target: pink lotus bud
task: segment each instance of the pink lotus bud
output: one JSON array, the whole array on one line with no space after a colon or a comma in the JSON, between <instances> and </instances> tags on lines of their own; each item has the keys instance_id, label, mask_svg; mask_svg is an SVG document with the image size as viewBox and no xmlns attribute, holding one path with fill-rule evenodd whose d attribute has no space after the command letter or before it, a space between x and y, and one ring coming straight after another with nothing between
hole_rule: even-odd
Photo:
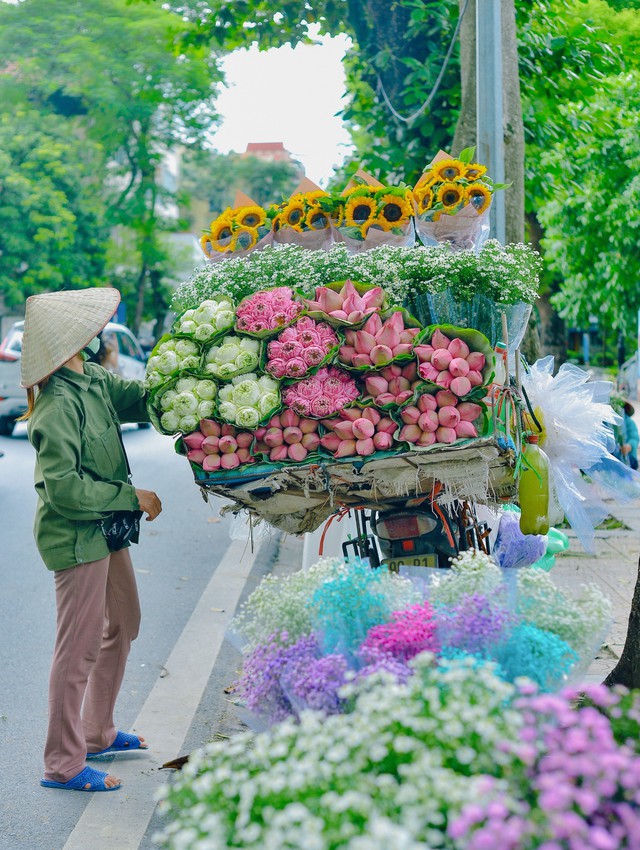
<instances>
[{"instance_id":1,"label":"pink lotus bud","mask_svg":"<svg viewBox=\"0 0 640 850\"><path fill-rule=\"evenodd\" d=\"M226 453L221 455L220 462L221 468L227 470L231 470L240 467L240 460L236 452L232 452L230 453Z\"/></svg>"},{"instance_id":2,"label":"pink lotus bud","mask_svg":"<svg viewBox=\"0 0 640 850\"><path fill-rule=\"evenodd\" d=\"M469 371L469 366L466 360L462 358L453 358L449 365L449 370L451 374L455 377L463 377L467 375Z\"/></svg>"},{"instance_id":3,"label":"pink lotus bud","mask_svg":"<svg viewBox=\"0 0 640 850\"><path fill-rule=\"evenodd\" d=\"M398 427L397 423L389 417L382 417L377 425L377 433L387 433L393 435Z\"/></svg>"},{"instance_id":4,"label":"pink lotus bud","mask_svg":"<svg viewBox=\"0 0 640 850\"><path fill-rule=\"evenodd\" d=\"M357 331L353 330L347 330L345 333L345 339L347 346L355 346L357 335Z\"/></svg>"},{"instance_id":5,"label":"pink lotus bud","mask_svg":"<svg viewBox=\"0 0 640 850\"><path fill-rule=\"evenodd\" d=\"M200 422L200 429L202 433L206 436L212 436L219 437L221 433L221 428L220 424L210 419L201 419Z\"/></svg>"},{"instance_id":6,"label":"pink lotus bud","mask_svg":"<svg viewBox=\"0 0 640 850\"><path fill-rule=\"evenodd\" d=\"M337 423L334 427L334 432L339 436L341 440L353 440L354 438L353 427L355 423L348 421L342 421Z\"/></svg>"},{"instance_id":7,"label":"pink lotus bud","mask_svg":"<svg viewBox=\"0 0 640 850\"><path fill-rule=\"evenodd\" d=\"M212 454L206 456L202 464L204 470L208 472L213 472L221 468L221 458L219 454Z\"/></svg>"},{"instance_id":8,"label":"pink lotus bud","mask_svg":"<svg viewBox=\"0 0 640 850\"><path fill-rule=\"evenodd\" d=\"M320 445L325 449L330 452L335 452L342 441L338 435L334 433L330 433L325 435L320 438Z\"/></svg>"},{"instance_id":9,"label":"pink lotus bud","mask_svg":"<svg viewBox=\"0 0 640 850\"><path fill-rule=\"evenodd\" d=\"M280 415L280 421L283 428L293 427L297 427L300 421L300 417L292 410L286 408Z\"/></svg>"},{"instance_id":10,"label":"pink lotus bud","mask_svg":"<svg viewBox=\"0 0 640 850\"><path fill-rule=\"evenodd\" d=\"M253 431L253 434L258 441L261 441L266 433L267 429L266 425L261 427Z\"/></svg>"},{"instance_id":11,"label":"pink lotus bud","mask_svg":"<svg viewBox=\"0 0 640 850\"><path fill-rule=\"evenodd\" d=\"M474 425L469 421L461 420L456 427L456 433L458 438L473 438L478 436L478 433Z\"/></svg>"},{"instance_id":12,"label":"pink lotus bud","mask_svg":"<svg viewBox=\"0 0 640 850\"><path fill-rule=\"evenodd\" d=\"M459 397L465 396L470 392L472 387L471 383L467 377L456 377L451 382L450 386L452 391Z\"/></svg>"},{"instance_id":13,"label":"pink lotus bud","mask_svg":"<svg viewBox=\"0 0 640 850\"><path fill-rule=\"evenodd\" d=\"M392 348L392 352L394 357L401 357L412 354L412 346L410 343L408 344L401 343Z\"/></svg>"},{"instance_id":14,"label":"pink lotus bud","mask_svg":"<svg viewBox=\"0 0 640 850\"><path fill-rule=\"evenodd\" d=\"M208 436L203 440L200 448L208 455L215 454L219 454L219 442L220 438L216 436Z\"/></svg>"},{"instance_id":15,"label":"pink lotus bud","mask_svg":"<svg viewBox=\"0 0 640 850\"><path fill-rule=\"evenodd\" d=\"M365 385L367 393L372 397L375 398L381 394L388 392L389 388L388 381L381 375L370 375L365 378Z\"/></svg>"},{"instance_id":16,"label":"pink lotus bud","mask_svg":"<svg viewBox=\"0 0 640 850\"><path fill-rule=\"evenodd\" d=\"M322 306L321 308L323 312L330 313L331 311L341 309L344 300L342 294L327 287L318 287L316 290L316 299Z\"/></svg>"},{"instance_id":17,"label":"pink lotus bud","mask_svg":"<svg viewBox=\"0 0 640 850\"><path fill-rule=\"evenodd\" d=\"M224 424L221 428L221 436L230 436L235 437L236 429L233 425L229 424Z\"/></svg>"},{"instance_id":18,"label":"pink lotus bud","mask_svg":"<svg viewBox=\"0 0 640 850\"><path fill-rule=\"evenodd\" d=\"M252 444L254 439L254 435L249 432L239 432L236 437L236 441L239 449L245 448L245 449L249 448Z\"/></svg>"},{"instance_id":19,"label":"pink lotus bud","mask_svg":"<svg viewBox=\"0 0 640 850\"><path fill-rule=\"evenodd\" d=\"M399 333L390 323L392 319L388 319L385 323L380 331L375 335L376 343L380 345L385 345L391 349L392 349L400 344L400 338Z\"/></svg>"},{"instance_id":20,"label":"pink lotus bud","mask_svg":"<svg viewBox=\"0 0 640 850\"><path fill-rule=\"evenodd\" d=\"M430 345L419 345L414 347L414 353L417 355L419 363L430 363L435 349Z\"/></svg>"},{"instance_id":21,"label":"pink lotus bud","mask_svg":"<svg viewBox=\"0 0 640 850\"><path fill-rule=\"evenodd\" d=\"M378 313L373 313L365 323L362 329L375 337L382 327L382 322Z\"/></svg>"},{"instance_id":22,"label":"pink lotus bud","mask_svg":"<svg viewBox=\"0 0 640 850\"><path fill-rule=\"evenodd\" d=\"M408 424L403 426L399 434L398 440L412 443L416 443L423 432L421 430L417 424Z\"/></svg>"},{"instance_id":23,"label":"pink lotus bud","mask_svg":"<svg viewBox=\"0 0 640 850\"><path fill-rule=\"evenodd\" d=\"M303 434L299 427L292 426L284 429L283 434L284 441L289 445L292 445L301 442Z\"/></svg>"},{"instance_id":24,"label":"pink lotus bud","mask_svg":"<svg viewBox=\"0 0 640 850\"><path fill-rule=\"evenodd\" d=\"M277 415L273 415L269 421L268 425L271 427L281 428L282 424L279 415L275 414Z\"/></svg>"},{"instance_id":25,"label":"pink lotus bud","mask_svg":"<svg viewBox=\"0 0 640 850\"><path fill-rule=\"evenodd\" d=\"M441 387L448 390L450 386L453 379L450 373L446 370L439 373L436 379L436 384Z\"/></svg>"},{"instance_id":26,"label":"pink lotus bud","mask_svg":"<svg viewBox=\"0 0 640 850\"><path fill-rule=\"evenodd\" d=\"M352 423L353 435L357 440L364 440L372 437L375 431L374 424L366 418L361 418Z\"/></svg>"},{"instance_id":27,"label":"pink lotus bud","mask_svg":"<svg viewBox=\"0 0 640 850\"><path fill-rule=\"evenodd\" d=\"M473 370L470 370L466 377L469 381L472 387L475 386L481 386L483 382L483 377L481 372Z\"/></svg>"},{"instance_id":28,"label":"pink lotus bud","mask_svg":"<svg viewBox=\"0 0 640 850\"><path fill-rule=\"evenodd\" d=\"M413 390L409 389L400 393L396 395L395 400L396 405L400 405L409 400L413 395Z\"/></svg>"},{"instance_id":29,"label":"pink lotus bud","mask_svg":"<svg viewBox=\"0 0 640 850\"><path fill-rule=\"evenodd\" d=\"M329 314L332 318L341 320L342 321L348 321L348 314L343 310L332 310Z\"/></svg>"},{"instance_id":30,"label":"pink lotus bud","mask_svg":"<svg viewBox=\"0 0 640 850\"><path fill-rule=\"evenodd\" d=\"M403 409L400 414L401 418L404 423L409 425L413 425L417 423L419 419L421 414L419 409L415 406L410 406Z\"/></svg>"},{"instance_id":31,"label":"pink lotus bud","mask_svg":"<svg viewBox=\"0 0 640 850\"><path fill-rule=\"evenodd\" d=\"M268 429L264 436L264 440L265 444L271 448L279 446L283 444L283 432L281 428L272 427Z\"/></svg>"},{"instance_id":32,"label":"pink lotus bud","mask_svg":"<svg viewBox=\"0 0 640 850\"><path fill-rule=\"evenodd\" d=\"M400 333L400 344L412 344L414 338L418 331L418 329L406 329Z\"/></svg>"},{"instance_id":33,"label":"pink lotus bud","mask_svg":"<svg viewBox=\"0 0 640 850\"><path fill-rule=\"evenodd\" d=\"M439 420L438 412L430 410L421 414L417 423L420 428L423 432L435 432L442 423Z\"/></svg>"},{"instance_id":34,"label":"pink lotus bud","mask_svg":"<svg viewBox=\"0 0 640 850\"><path fill-rule=\"evenodd\" d=\"M436 443L436 432L423 431L418 440L417 445L421 447L426 447L432 445Z\"/></svg>"},{"instance_id":35,"label":"pink lotus bud","mask_svg":"<svg viewBox=\"0 0 640 850\"><path fill-rule=\"evenodd\" d=\"M187 452L187 457L190 461L202 466L204 460L207 456L203 450L199 449L194 449Z\"/></svg>"},{"instance_id":36,"label":"pink lotus bud","mask_svg":"<svg viewBox=\"0 0 640 850\"><path fill-rule=\"evenodd\" d=\"M435 398L437 407L453 406L454 407L458 404L458 397L454 393L449 390L440 390L435 394Z\"/></svg>"},{"instance_id":37,"label":"pink lotus bud","mask_svg":"<svg viewBox=\"0 0 640 850\"><path fill-rule=\"evenodd\" d=\"M343 420L347 420L353 422L361 417L362 413L360 409L356 407L348 407L344 408L340 411L340 415Z\"/></svg>"},{"instance_id":38,"label":"pink lotus bud","mask_svg":"<svg viewBox=\"0 0 640 850\"><path fill-rule=\"evenodd\" d=\"M434 350L431 360L433 366L440 371L447 369L452 359L451 355L447 349L442 348Z\"/></svg>"},{"instance_id":39,"label":"pink lotus bud","mask_svg":"<svg viewBox=\"0 0 640 850\"><path fill-rule=\"evenodd\" d=\"M352 365L357 368L368 367L372 366L372 359L370 354L362 354L356 353L352 359Z\"/></svg>"},{"instance_id":40,"label":"pink lotus bud","mask_svg":"<svg viewBox=\"0 0 640 850\"><path fill-rule=\"evenodd\" d=\"M449 444L454 442L457 438L456 432L454 428L444 427L444 426L437 429L436 434L436 438L437 442L445 444Z\"/></svg>"},{"instance_id":41,"label":"pink lotus bud","mask_svg":"<svg viewBox=\"0 0 640 850\"><path fill-rule=\"evenodd\" d=\"M348 457L352 456L356 454L356 442L353 438L349 440L342 440L339 445L335 453L336 458Z\"/></svg>"},{"instance_id":42,"label":"pink lotus bud","mask_svg":"<svg viewBox=\"0 0 640 850\"><path fill-rule=\"evenodd\" d=\"M366 407L362 412L362 418L369 421L375 426L379 423L381 419L381 415L376 409L371 407Z\"/></svg>"},{"instance_id":43,"label":"pink lotus bud","mask_svg":"<svg viewBox=\"0 0 640 850\"><path fill-rule=\"evenodd\" d=\"M298 426L303 434L311 434L317 432L318 422L315 420L305 418L301 418Z\"/></svg>"},{"instance_id":44,"label":"pink lotus bud","mask_svg":"<svg viewBox=\"0 0 640 850\"><path fill-rule=\"evenodd\" d=\"M379 286L375 286L370 290L366 291L362 296L362 301L365 308L371 308L378 309L383 306L385 295L383 288Z\"/></svg>"},{"instance_id":45,"label":"pink lotus bud","mask_svg":"<svg viewBox=\"0 0 640 850\"><path fill-rule=\"evenodd\" d=\"M284 444L272 448L271 452L269 457L272 462L282 462L288 460L288 445Z\"/></svg>"},{"instance_id":46,"label":"pink lotus bud","mask_svg":"<svg viewBox=\"0 0 640 850\"><path fill-rule=\"evenodd\" d=\"M380 406L384 406L388 404L396 403L396 399L394 395L390 393L384 393L379 395L376 399L376 403Z\"/></svg>"},{"instance_id":47,"label":"pink lotus bud","mask_svg":"<svg viewBox=\"0 0 640 850\"><path fill-rule=\"evenodd\" d=\"M376 450L383 451L390 449L393 443L393 437L390 433L384 432L378 432L374 433L373 439L373 443Z\"/></svg>"},{"instance_id":48,"label":"pink lotus bud","mask_svg":"<svg viewBox=\"0 0 640 850\"><path fill-rule=\"evenodd\" d=\"M391 364L381 370L379 374L388 381L392 380L393 378L401 376L403 373L402 367L396 364Z\"/></svg>"},{"instance_id":49,"label":"pink lotus bud","mask_svg":"<svg viewBox=\"0 0 640 850\"><path fill-rule=\"evenodd\" d=\"M296 443L288 446L288 450L287 451L289 459L295 462L300 462L305 460L308 454L307 449L300 443Z\"/></svg>"},{"instance_id":50,"label":"pink lotus bud","mask_svg":"<svg viewBox=\"0 0 640 850\"><path fill-rule=\"evenodd\" d=\"M431 341L431 345L436 349L447 349L449 344L450 344L451 340L438 329L436 329L432 337Z\"/></svg>"},{"instance_id":51,"label":"pink lotus bud","mask_svg":"<svg viewBox=\"0 0 640 850\"><path fill-rule=\"evenodd\" d=\"M389 383L388 388L390 393L396 395L410 388L410 383L406 378L402 377L392 379Z\"/></svg>"},{"instance_id":52,"label":"pink lotus bud","mask_svg":"<svg viewBox=\"0 0 640 850\"><path fill-rule=\"evenodd\" d=\"M351 364L353 360L354 355L356 354L355 347L345 345L345 346L340 347L338 355L340 361L347 364Z\"/></svg>"},{"instance_id":53,"label":"pink lotus bud","mask_svg":"<svg viewBox=\"0 0 640 850\"><path fill-rule=\"evenodd\" d=\"M403 365L401 371L401 375L410 382L417 380L418 374L417 363L413 361Z\"/></svg>"},{"instance_id":54,"label":"pink lotus bud","mask_svg":"<svg viewBox=\"0 0 640 850\"><path fill-rule=\"evenodd\" d=\"M380 344L375 346L371 351L370 355L371 363L376 366L380 366L386 364L392 359L393 355L391 350L388 346Z\"/></svg>"},{"instance_id":55,"label":"pink lotus bud","mask_svg":"<svg viewBox=\"0 0 640 850\"><path fill-rule=\"evenodd\" d=\"M455 428L460 420L460 416L457 410L454 406L444 406L437 413L439 425L449 428Z\"/></svg>"},{"instance_id":56,"label":"pink lotus bud","mask_svg":"<svg viewBox=\"0 0 640 850\"><path fill-rule=\"evenodd\" d=\"M221 454L225 454L236 453L238 446L237 442L235 438L231 436L224 436L219 439L218 449Z\"/></svg>"},{"instance_id":57,"label":"pink lotus bud","mask_svg":"<svg viewBox=\"0 0 640 850\"><path fill-rule=\"evenodd\" d=\"M482 371L486 363L486 359L483 353L474 351L469 354L466 358L470 369L474 371Z\"/></svg>"},{"instance_id":58,"label":"pink lotus bud","mask_svg":"<svg viewBox=\"0 0 640 850\"><path fill-rule=\"evenodd\" d=\"M251 454L250 450L245 447L240 447L236 453L241 465L244 464L253 462L254 458Z\"/></svg>"},{"instance_id":59,"label":"pink lotus bud","mask_svg":"<svg viewBox=\"0 0 640 850\"><path fill-rule=\"evenodd\" d=\"M369 354L372 348L377 344L376 337L363 330L357 332L356 336L355 349L357 353L364 354Z\"/></svg>"},{"instance_id":60,"label":"pink lotus bud","mask_svg":"<svg viewBox=\"0 0 640 850\"><path fill-rule=\"evenodd\" d=\"M395 310L389 317L385 322L385 325L389 326L396 330L398 334L405 330L405 326L403 314L400 310Z\"/></svg>"},{"instance_id":61,"label":"pink lotus bud","mask_svg":"<svg viewBox=\"0 0 640 850\"><path fill-rule=\"evenodd\" d=\"M355 310L347 313L347 321L352 324L358 324L364 319L365 313L359 310Z\"/></svg>"},{"instance_id":62,"label":"pink lotus bud","mask_svg":"<svg viewBox=\"0 0 640 850\"><path fill-rule=\"evenodd\" d=\"M418 370L420 377L424 379L432 382L436 381L439 373L437 369L430 363L421 363Z\"/></svg>"},{"instance_id":63,"label":"pink lotus bud","mask_svg":"<svg viewBox=\"0 0 640 850\"><path fill-rule=\"evenodd\" d=\"M452 355L453 358L466 358L469 354L469 347L464 341L458 338L454 338L448 345L448 349Z\"/></svg>"},{"instance_id":64,"label":"pink lotus bud","mask_svg":"<svg viewBox=\"0 0 640 850\"><path fill-rule=\"evenodd\" d=\"M437 397L427 393L423 393L418 399L417 405L420 411L425 412L429 410L435 411L438 408Z\"/></svg>"},{"instance_id":65,"label":"pink lotus bud","mask_svg":"<svg viewBox=\"0 0 640 850\"><path fill-rule=\"evenodd\" d=\"M304 433L300 444L309 452L312 452L318 449L320 445L320 436L316 433Z\"/></svg>"},{"instance_id":66,"label":"pink lotus bud","mask_svg":"<svg viewBox=\"0 0 640 850\"><path fill-rule=\"evenodd\" d=\"M201 431L197 431L183 437L183 442L189 450L195 450L200 449L205 438L205 435Z\"/></svg>"},{"instance_id":67,"label":"pink lotus bud","mask_svg":"<svg viewBox=\"0 0 640 850\"><path fill-rule=\"evenodd\" d=\"M482 408L477 404L470 402L463 402L458 405L457 409L460 415L461 421L466 421L473 422L482 414Z\"/></svg>"},{"instance_id":68,"label":"pink lotus bud","mask_svg":"<svg viewBox=\"0 0 640 850\"><path fill-rule=\"evenodd\" d=\"M367 456L372 455L375 451L375 445L373 440L370 436L369 438L361 439L357 440L356 445L356 451L358 455L363 456Z\"/></svg>"}]
</instances>

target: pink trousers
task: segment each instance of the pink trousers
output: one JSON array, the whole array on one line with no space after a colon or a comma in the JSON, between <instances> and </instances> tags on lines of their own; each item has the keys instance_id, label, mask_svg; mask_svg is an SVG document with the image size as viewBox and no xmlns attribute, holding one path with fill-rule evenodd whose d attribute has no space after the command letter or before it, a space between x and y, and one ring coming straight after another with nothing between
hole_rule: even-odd
<instances>
[{"instance_id":1,"label":"pink trousers","mask_svg":"<svg viewBox=\"0 0 640 850\"><path fill-rule=\"evenodd\" d=\"M112 745L117 733L113 717L114 708L123 678L131 643L137 637L140 621L140 607L135 577L128 549L123 549L103 559L55 572L55 587L57 611L57 632L49 686L49 717L45 753L45 779L66 783L86 766L86 752L95 752Z\"/></svg>"}]
</instances>

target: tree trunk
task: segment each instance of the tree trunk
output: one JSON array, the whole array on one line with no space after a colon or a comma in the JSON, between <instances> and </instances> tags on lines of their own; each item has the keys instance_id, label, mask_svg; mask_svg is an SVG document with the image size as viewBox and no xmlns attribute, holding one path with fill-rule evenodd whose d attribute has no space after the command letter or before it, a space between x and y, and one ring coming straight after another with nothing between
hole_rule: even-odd
<instances>
[{"instance_id":1,"label":"tree trunk","mask_svg":"<svg viewBox=\"0 0 640 850\"><path fill-rule=\"evenodd\" d=\"M610 687L619 684L631 689L640 689L640 563L639 561L638 573L632 601L625 644L622 654L616 666L606 678L604 684Z\"/></svg>"},{"instance_id":2,"label":"tree trunk","mask_svg":"<svg viewBox=\"0 0 640 850\"><path fill-rule=\"evenodd\" d=\"M542 355L554 355L556 368L567 360L567 336L565 323L551 304L550 298L555 293L554 289L550 288L541 295L536 304L539 321L539 352L536 356ZM541 241L544 232L535 214L530 212L527 216L527 222L530 241L535 250L542 254Z\"/></svg>"},{"instance_id":3,"label":"tree trunk","mask_svg":"<svg viewBox=\"0 0 640 850\"><path fill-rule=\"evenodd\" d=\"M134 333L137 334L141 324L144 308L146 284L147 282L147 268L146 263L143 262L138 278L136 286L136 292L137 296L136 301L136 308L134 316L133 323L131 327Z\"/></svg>"},{"instance_id":4,"label":"tree trunk","mask_svg":"<svg viewBox=\"0 0 640 850\"><path fill-rule=\"evenodd\" d=\"M524 131L520 88L514 0L501 0L502 29L503 77L503 102L505 177L511 185L506 191L506 243L524 242ZM476 125L476 0L469 0L460 31L461 93L461 109L452 146L452 153L457 156L463 148L476 145L477 132ZM460 12L465 0L459 0Z\"/></svg>"}]
</instances>

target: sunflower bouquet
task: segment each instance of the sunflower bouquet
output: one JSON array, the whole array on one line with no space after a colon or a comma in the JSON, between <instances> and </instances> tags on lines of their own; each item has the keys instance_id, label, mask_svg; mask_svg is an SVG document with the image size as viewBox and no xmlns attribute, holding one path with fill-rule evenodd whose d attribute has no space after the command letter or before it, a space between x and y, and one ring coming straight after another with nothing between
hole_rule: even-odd
<instances>
[{"instance_id":1,"label":"sunflower bouquet","mask_svg":"<svg viewBox=\"0 0 640 850\"><path fill-rule=\"evenodd\" d=\"M203 251L210 261L215 261L233 256L245 255L257 248L265 247L272 240L271 225L265 209L246 198L247 203L241 206L229 207L211 223L210 230L204 233L200 242Z\"/></svg>"},{"instance_id":2,"label":"sunflower bouquet","mask_svg":"<svg viewBox=\"0 0 640 850\"><path fill-rule=\"evenodd\" d=\"M353 186L345 191L335 206L333 216L333 225L351 252L358 252L382 245L406 246L415 243L414 224L415 207L411 189L405 185L395 186L373 185L369 182L360 182L356 179Z\"/></svg>"},{"instance_id":3,"label":"sunflower bouquet","mask_svg":"<svg viewBox=\"0 0 640 850\"><path fill-rule=\"evenodd\" d=\"M486 167L472 161L475 148L469 148L462 151L459 158L455 159L441 151L434 159L414 188L413 195L417 210L416 229L424 244L431 245L447 242L455 249L479 249L489 235L489 211L494 192L507 184L495 184L488 175Z\"/></svg>"},{"instance_id":4,"label":"sunflower bouquet","mask_svg":"<svg viewBox=\"0 0 640 850\"><path fill-rule=\"evenodd\" d=\"M269 211L274 241L280 244L293 244L313 250L328 249L332 243L331 217L334 204L330 195L305 178L294 194L281 204L272 207Z\"/></svg>"}]
</instances>

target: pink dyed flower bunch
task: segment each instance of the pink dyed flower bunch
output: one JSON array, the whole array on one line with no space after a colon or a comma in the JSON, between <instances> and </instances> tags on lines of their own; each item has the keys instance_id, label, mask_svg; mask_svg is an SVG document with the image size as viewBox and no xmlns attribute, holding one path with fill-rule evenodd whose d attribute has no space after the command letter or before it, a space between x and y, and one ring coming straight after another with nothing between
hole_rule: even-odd
<instances>
[{"instance_id":1,"label":"pink dyed flower bunch","mask_svg":"<svg viewBox=\"0 0 640 850\"><path fill-rule=\"evenodd\" d=\"M402 311L394 311L384 322L376 312L368 319L360 330L348 330L345 335L346 343L340 348L338 357L339 361L356 368L385 366L398 357L411 355L414 337L419 333L420 327L406 327Z\"/></svg>"},{"instance_id":2,"label":"pink dyed flower bunch","mask_svg":"<svg viewBox=\"0 0 640 850\"><path fill-rule=\"evenodd\" d=\"M236 330L248 333L257 333L279 329L293 321L303 309L301 304L293 299L293 290L288 287L278 287L271 290L261 290L243 300L236 310Z\"/></svg>"},{"instance_id":3,"label":"pink dyed flower bunch","mask_svg":"<svg viewBox=\"0 0 640 850\"><path fill-rule=\"evenodd\" d=\"M361 296L352 282L348 279L339 291L330 288L325 286L317 287L315 291L315 300L305 299L306 310L322 312L331 318L354 325L362 322L367 315L379 311L383 305L385 296L382 287L377 286L367 290Z\"/></svg>"},{"instance_id":4,"label":"pink dyed flower bunch","mask_svg":"<svg viewBox=\"0 0 640 850\"><path fill-rule=\"evenodd\" d=\"M357 455L364 456L372 455L376 451L383 451L391 449L394 443L393 435L397 429L397 424L389 417L383 417L374 407L364 408L353 407L341 409L338 419L322 420L322 425L330 431L320 439L320 445L336 458L348 457Z\"/></svg>"},{"instance_id":5,"label":"pink dyed flower bunch","mask_svg":"<svg viewBox=\"0 0 640 850\"><path fill-rule=\"evenodd\" d=\"M389 656L404 663L423 651L438 653L439 648L432 608L429 602L414 604L405 610L392 612L391 621L371 628L360 648L360 656L366 662L374 662L384 656Z\"/></svg>"},{"instance_id":6,"label":"pink dyed flower bunch","mask_svg":"<svg viewBox=\"0 0 640 850\"><path fill-rule=\"evenodd\" d=\"M467 396L475 386L481 386L483 382L482 372L486 363L485 355L477 351L471 351L466 343L460 338L450 339L437 328L429 344L415 346L414 350L418 359L420 376L424 379L432 382L445 389L449 389L459 397Z\"/></svg>"},{"instance_id":7,"label":"pink dyed flower bunch","mask_svg":"<svg viewBox=\"0 0 640 850\"><path fill-rule=\"evenodd\" d=\"M222 425L210 419L202 419L198 430L182 438L188 450L187 456L189 460L201 466L204 471L211 472L235 469L242 465L256 462L256 456L250 451L254 440L254 435L248 431L240 431L230 424Z\"/></svg>"},{"instance_id":8,"label":"pink dyed flower bunch","mask_svg":"<svg viewBox=\"0 0 640 850\"><path fill-rule=\"evenodd\" d=\"M411 398L416 388L423 382L419 379L417 363L412 361L403 365L391 364L377 372L368 373L364 375L364 381L367 394L373 399L375 405L381 407L391 404L401 405Z\"/></svg>"},{"instance_id":9,"label":"pink dyed flower bunch","mask_svg":"<svg viewBox=\"0 0 640 850\"><path fill-rule=\"evenodd\" d=\"M268 456L269 460L273 462L283 462L289 460L295 462L300 462L305 460L310 452L317 450L320 444L320 437L318 433L318 421L298 416L293 410L285 410L281 414L273 416L266 427L261 427L254 432L257 442L254 450Z\"/></svg>"},{"instance_id":10,"label":"pink dyed flower bunch","mask_svg":"<svg viewBox=\"0 0 640 850\"><path fill-rule=\"evenodd\" d=\"M282 390L282 399L285 406L301 416L308 416L320 419L333 415L336 411L355 400L359 396L359 391L355 381L346 371L336 367L322 367L314 374L300 380Z\"/></svg>"},{"instance_id":11,"label":"pink dyed flower bunch","mask_svg":"<svg viewBox=\"0 0 640 850\"><path fill-rule=\"evenodd\" d=\"M268 342L266 370L276 379L289 378L299 378L305 376L311 368L318 366L331 350L338 345L339 340L334 330L325 322L317 322L308 316L304 316L287 328L275 340Z\"/></svg>"},{"instance_id":12,"label":"pink dyed flower bunch","mask_svg":"<svg viewBox=\"0 0 640 850\"><path fill-rule=\"evenodd\" d=\"M403 423L398 439L424 447L437 443L450 444L461 438L478 437L478 432L474 423L482 413L480 405L470 402L461 402L455 394L448 390L440 390L434 396L426 393L419 397L416 405L407 406L400 411L400 417Z\"/></svg>"}]
</instances>

